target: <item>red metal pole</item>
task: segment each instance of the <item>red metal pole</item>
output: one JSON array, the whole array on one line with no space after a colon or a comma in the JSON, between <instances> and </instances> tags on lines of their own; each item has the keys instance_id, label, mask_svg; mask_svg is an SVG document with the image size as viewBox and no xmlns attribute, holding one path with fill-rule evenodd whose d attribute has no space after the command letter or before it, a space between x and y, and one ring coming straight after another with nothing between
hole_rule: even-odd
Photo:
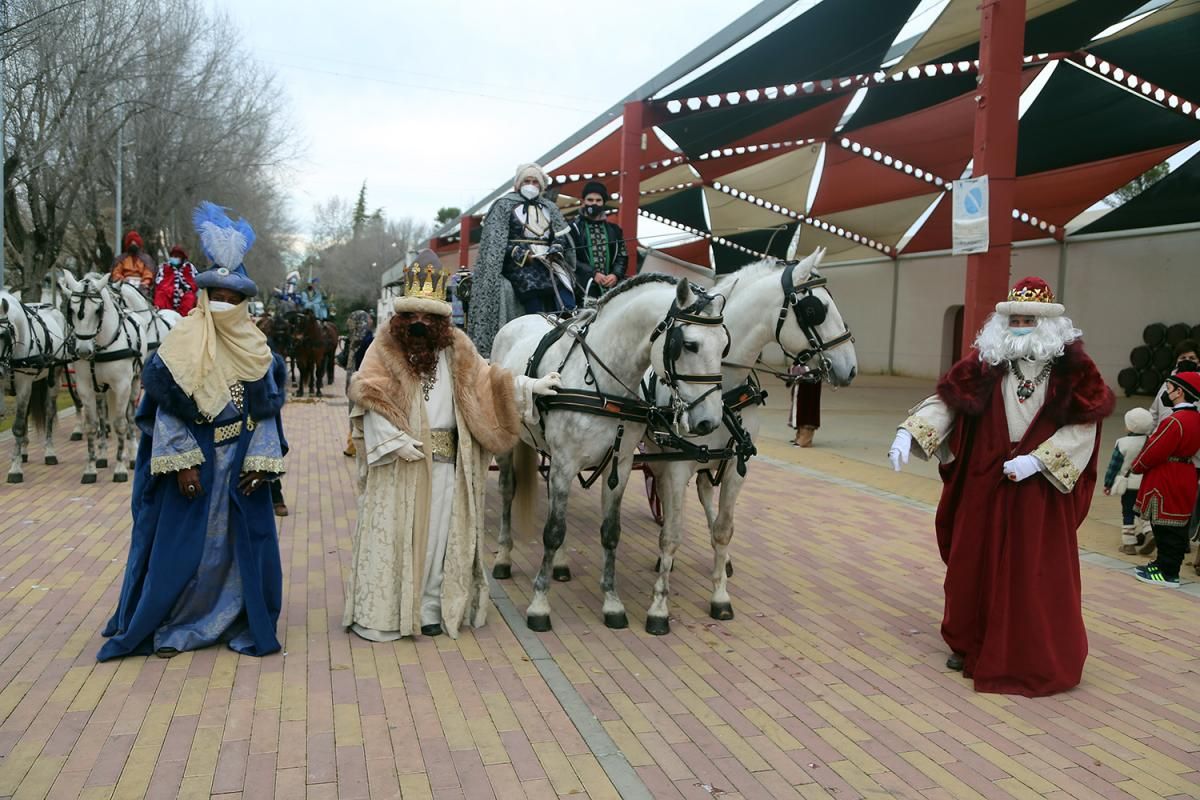
<instances>
[{"instance_id":1,"label":"red metal pole","mask_svg":"<svg viewBox=\"0 0 1200 800\"><path fill-rule=\"evenodd\" d=\"M471 237L475 222L474 216L469 215L462 215L460 219L459 269L470 268L470 255Z\"/></svg>"},{"instance_id":2,"label":"red metal pole","mask_svg":"<svg viewBox=\"0 0 1200 800\"><path fill-rule=\"evenodd\" d=\"M974 136L974 176L989 176L989 248L987 252L968 256L964 305L963 352L967 352L987 317L1008 291L1013 227L1012 212L1015 190L1015 167L1018 133L1018 104L1021 91L1021 77L1026 0L984 0L981 4L981 23L979 84Z\"/></svg>"},{"instance_id":3,"label":"red metal pole","mask_svg":"<svg viewBox=\"0 0 1200 800\"><path fill-rule=\"evenodd\" d=\"M637 270L636 243L639 199L640 170L645 143L644 119L646 111L645 101L631 101L624 104L621 140L621 170L619 183L620 205L618 223L626 240L630 256L626 275L633 276Z\"/></svg>"}]
</instances>

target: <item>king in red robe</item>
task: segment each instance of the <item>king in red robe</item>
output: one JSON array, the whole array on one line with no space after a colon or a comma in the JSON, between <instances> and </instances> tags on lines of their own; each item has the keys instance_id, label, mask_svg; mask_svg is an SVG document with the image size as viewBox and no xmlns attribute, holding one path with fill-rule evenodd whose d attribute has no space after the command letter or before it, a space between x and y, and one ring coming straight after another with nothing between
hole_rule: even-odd
<instances>
[{"instance_id":1,"label":"king in red robe","mask_svg":"<svg viewBox=\"0 0 1200 800\"><path fill-rule=\"evenodd\" d=\"M1044 281L1028 277L1020 281L980 332L973 350L940 380L936 394L919 404L900 427L889 456L898 470L913 451L921 458L937 457L944 486L935 521L939 551L947 567L942 635L952 652L946 665L973 678L976 691L1039 697L1063 691L1078 685L1088 650L1082 615L1077 530L1087 514L1094 489L1101 421L1112 412L1115 398L1081 345L1080 336Z\"/></svg>"}]
</instances>

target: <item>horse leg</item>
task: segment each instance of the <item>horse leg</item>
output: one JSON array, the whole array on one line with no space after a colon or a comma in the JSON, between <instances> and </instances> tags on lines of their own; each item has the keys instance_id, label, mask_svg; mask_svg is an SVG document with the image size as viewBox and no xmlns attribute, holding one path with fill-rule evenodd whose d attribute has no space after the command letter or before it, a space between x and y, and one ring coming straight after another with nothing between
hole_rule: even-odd
<instances>
[{"instance_id":1,"label":"horse leg","mask_svg":"<svg viewBox=\"0 0 1200 800\"><path fill-rule=\"evenodd\" d=\"M96 405L97 399L90 388L84 388L80 386L77 390L80 396L81 418L82 431L87 443L87 453L84 472L81 478L81 483L86 484L96 483L97 440L99 433L99 423Z\"/></svg>"},{"instance_id":2,"label":"horse leg","mask_svg":"<svg viewBox=\"0 0 1200 800\"><path fill-rule=\"evenodd\" d=\"M111 398L109 413L116 449L112 480L114 482L126 482L128 478L127 470L128 466L126 455L129 438L129 427L131 385L123 388L114 385L110 390Z\"/></svg>"},{"instance_id":3,"label":"horse leg","mask_svg":"<svg viewBox=\"0 0 1200 800\"><path fill-rule=\"evenodd\" d=\"M109 441L112 431L109 413L111 389L94 395L95 421L98 429L95 466L99 468L108 468L108 456Z\"/></svg>"},{"instance_id":4,"label":"horse leg","mask_svg":"<svg viewBox=\"0 0 1200 800\"><path fill-rule=\"evenodd\" d=\"M710 533L715 529L717 514L716 508L713 502L713 493L714 487L709 473L705 471L697 474L697 494L704 509ZM733 577L733 566L731 556L725 565L726 577Z\"/></svg>"},{"instance_id":5,"label":"horse leg","mask_svg":"<svg viewBox=\"0 0 1200 800\"><path fill-rule=\"evenodd\" d=\"M130 470L134 469L136 465L136 459L138 431L135 423L136 407L141 391L140 373L135 373L130 385L130 397L127 406L127 452L128 456L127 463Z\"/></svg>"},{"instance_id":6,"label":"horse leg","mask_svg":"<svg viewBox=\"0 0 1200 800\"><path fill-rule=\"evenodd\" d=\"M552 569L552 579L559 582L569 582L572 577L571 571L568 562L565 547L556 553Z\"/></svg>"},{"instance_id":7,"label":"horse leg","mask_svg":"<svg viewBox=\"0 0 1200 800\"><path fill-rule=\"evenodd\" d=\"M317 397L323 397L322 390L325 364L324 363L324 354L317 361L314 368L315 393Z\"/></svg>"},{"instance_id":8,"label":"horse leg","mask_svg":"<svg viewBox=\"0 0 1200 800\"><path fill-rule=\"evenodd\" d=\"M604 550L605 560L601 582L601 589L604 594L603 613L605 625L612 629L623 629L629 626L624 606L617 593L615 586L616 554L621 532L620 521L621 501L632 468L632 457L628 455L613 454L617 458L618 480L616 488L610 488L606 479L602 495L603 519L601 529L601 539Z\"/></svg>"},{"instance_id":9,"label":"horse leg","mask_svg":"<svg viewBox=\"0 0 1200 800\"><path fill-rule=\"evenodd\" d=\"M28 444L28 415L30 399L32 392L32 382L22 375L15 382L16 401L12 429L14 446L12 460L7 477L7 483L23 483L23 464L27 458L26 451Z\"/></svg>"},{"instance_id":10,"label":"horse leg","mask_svg":"<svg viewBox=\"0 0 1200 800\"><path fill-rule=\"evenodd\" d=\"M46 393L44 405L44 464L49 465L56 465L58 461L53 441L53 435L58 413L57 403L58 391L58 381L59 377L56 369L52 368L48 373L46 380Z\"/></svg>"},{"instance_id":11,"label":"horse leg","mask_svg":"<svg viewBox=\"0 0 1200 800\"><path fill-rule=\"evenodd\" d=\"M645 630L654 635L664 635L670 632L670 612L669 607L670 577L676 552L681 540L682 516L687 475L674 468L676 464L667 464L656 474L659 497L662 503L664 519L659 538L658 576L654 586L652 603L647 613ZM691 463L679 462L690 472Z\"/></svg>"},{"instance_id":12,"label":"horse leg","mask_svg":"<svg viewBox=\"0 0 1200 800\"><path fill-rule=\"evenodd\" d=\"M511 579L511 556L513 544L512 529L512 507L516 486L516 473L511 452L503 455L497 455L496 459L499 469L499 486L501 493L501 505L500 524L498 536L498 550L493 565L492 573L494 578L502 580Z\"/></svg>"},{"instance_id":13,"label":"horse leg","mask_svg":"<svg viewBox=\"0 0 1200 800\"><path fill-rule=\"evenodd\" d=\"M719 620L730 620L735 616L727 589L727 580L732 571L732 565L728 553L728 548L734 532L734 510L744 479L733 470L728 471L722 482L719 507L715 523L711 530L711 538L713 550L713 563L712 578L714 587L710 602L709 617Z\"/></svg>"},{"instance_id":14,"label":"horse leg","mask_svg":"<svg viewBox=\"0 0 1200 800\"><path fill-rule=\"evenodd\" d=\"M550 508L543 532L544 553L542 563L534 582L534 594L527 609L527 625L530 630L542 632L551 630L550 607L548 596L550 580L555 553L563 544L565 538L567 506L571 482L576 472L563 458L551 461L550 486Z\"/></svg>"}]
</instances>

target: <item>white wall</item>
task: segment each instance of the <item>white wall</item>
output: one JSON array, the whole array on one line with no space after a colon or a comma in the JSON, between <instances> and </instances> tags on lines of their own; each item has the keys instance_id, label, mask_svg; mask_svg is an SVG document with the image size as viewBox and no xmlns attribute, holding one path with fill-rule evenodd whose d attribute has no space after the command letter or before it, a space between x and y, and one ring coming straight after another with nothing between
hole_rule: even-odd
<instances>
[{"instance_id":1,"label":"white wall","mask_svg":"<svg viewBox=\"0 0 1200 800\"><path fill-rule=\"evenodd\" d=\"M1069 317L1084 331L1087 350L1114 388L1118 372L1129 364L1129 350L1142 343L1142 328L1154 322L1199 324L1200 316L1200 229L1130 238L1074 241L1067 248L1065 291L1059 284L1061 244L1049 243L1014 249L1009 284L1031 274L1045 279L1065 303ZM891 340L892 270L898 266L899 276L893 370L895 374L934 379L945 370L949 352L943 326L948 311L964 301L966 256L937 255L844 266L825 264L822 269L829 279L829 286L855 335L861 373L887 372Z\"/></svg>"}]
</instances>

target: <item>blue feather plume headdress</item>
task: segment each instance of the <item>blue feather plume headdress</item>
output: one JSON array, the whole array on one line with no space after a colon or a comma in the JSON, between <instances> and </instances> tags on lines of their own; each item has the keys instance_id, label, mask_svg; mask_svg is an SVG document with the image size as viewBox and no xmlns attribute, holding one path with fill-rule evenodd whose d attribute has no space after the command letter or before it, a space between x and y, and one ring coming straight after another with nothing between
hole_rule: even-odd
<instances>
[{"instance_id":1,"label":"blue feather plume headdress","mask_svg":"<svg viewBox=\"0 0 1200 800\"><path fill-rule=\"evenodd\" d=\"M236 223L231 220L223 208L209 201L202 201L193 212L193 222L200 239L201 246L208 259L215 265L233 269L242 263L245 256L255 241L255 232L245 219L239 218Z\"/></svg>"}]
</instances>

